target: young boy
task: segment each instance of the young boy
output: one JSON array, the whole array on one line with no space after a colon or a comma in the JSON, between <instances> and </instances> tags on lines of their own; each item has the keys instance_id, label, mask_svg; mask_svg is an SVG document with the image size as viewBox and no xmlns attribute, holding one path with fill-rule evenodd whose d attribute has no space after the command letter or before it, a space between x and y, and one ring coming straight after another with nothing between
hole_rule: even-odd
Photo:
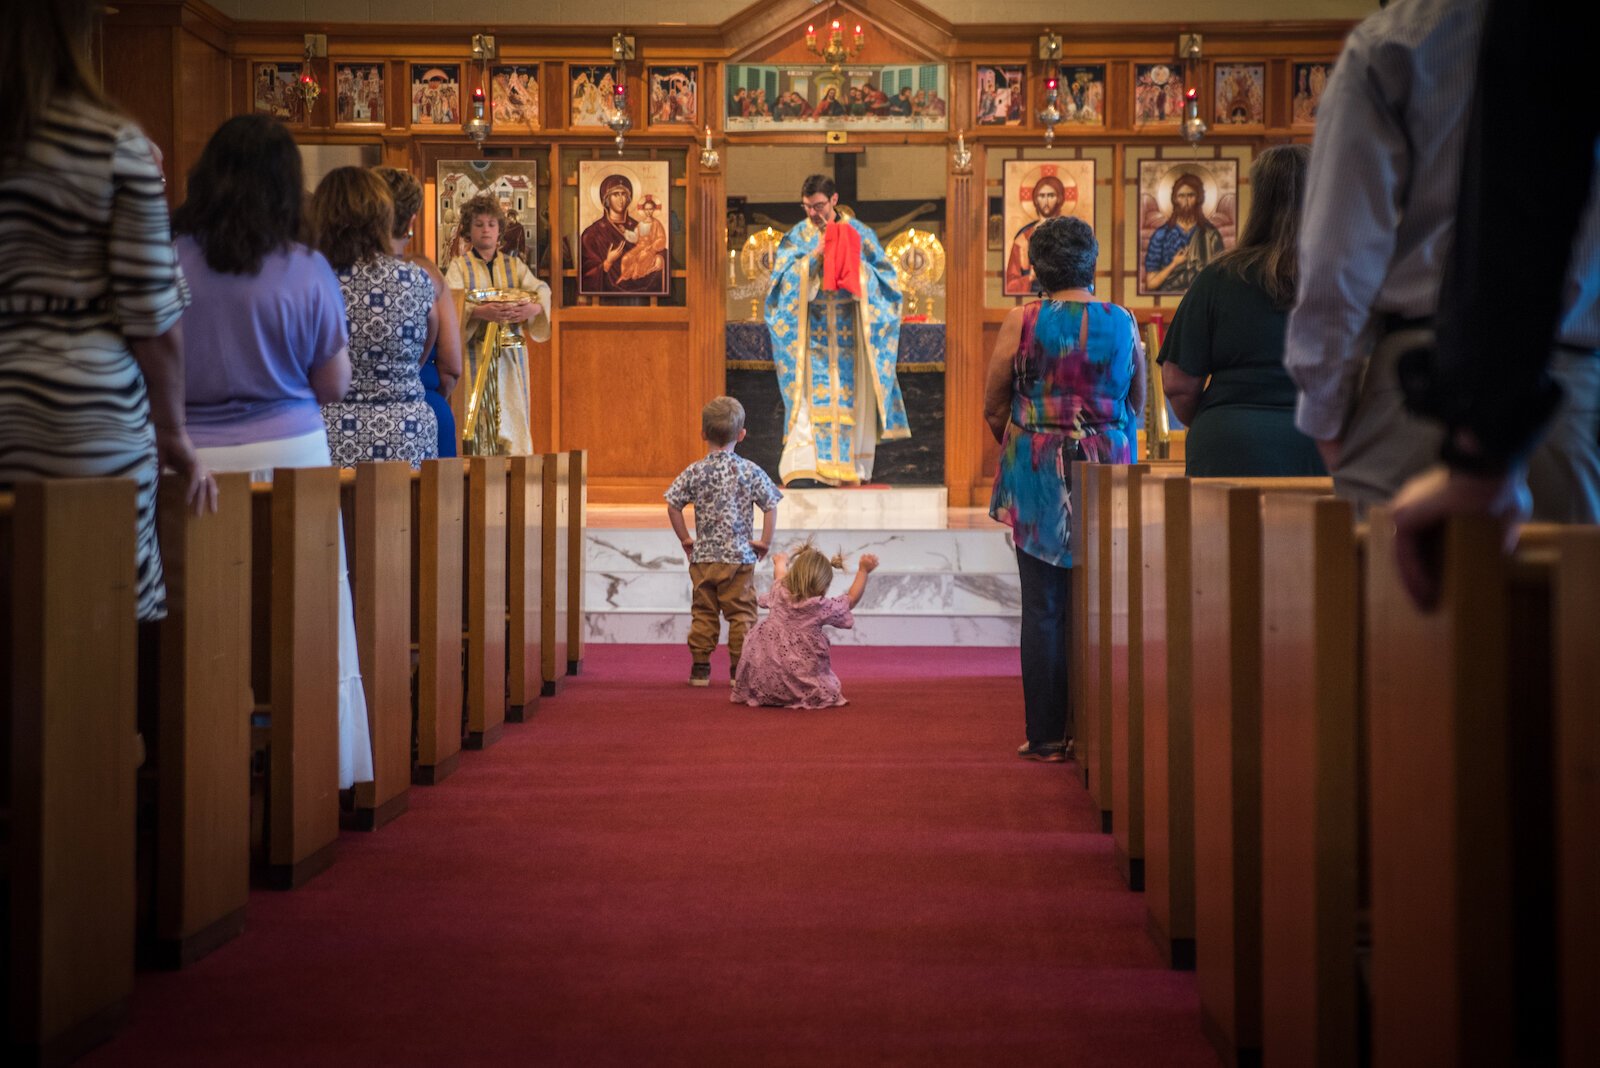
<instances>
[{"instance_id":1,"label":"young boy","mask_svg":"<svg viewBox=\"0 0 1600 1068\"><path fill-rule=\"evenodd\" d=\"M722 616L728 620L732 673L736 672L746 632L757 620L757 601L753 583L754 565L767 555L775 530L776 506L782 495L769 477L756 465L733 451L745 437L745 411L738 400L724 395L709 402L702 410L702 437L712 447L707 456L684 469L665 494L669 518L690 563L692 586L692 619L688 642L692 657L689 685L703 687L710 685L710 657L718 641ZM764 514L760 539L752 538L752 506L759 506ZM682 508L694 504L696 536L689 537Z\"/></svg>"}]
</instances>

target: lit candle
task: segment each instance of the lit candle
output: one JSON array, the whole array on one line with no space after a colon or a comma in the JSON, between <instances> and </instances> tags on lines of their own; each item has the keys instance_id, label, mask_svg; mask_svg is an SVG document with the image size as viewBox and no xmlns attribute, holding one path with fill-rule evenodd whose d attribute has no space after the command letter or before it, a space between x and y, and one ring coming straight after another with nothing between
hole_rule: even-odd
<instances>
[{"instance_id":1,"label":"lit candle","mask_svg":"<svg viewBox=\"0 0 1600 1068\"><path fill-rule=\"evenodd\" d=\"M816 43L816 37L814 25L808 25L806 29L806 43L808 47L814 47Z\"/></svg>"},{"instance_id":2,"label":"lit candle","mask_svg":"<svg viewBox=\"0 0 1600 1068\"><path fill-rule=\"evenodd\" d=\"M705 147L706 151L711 151L713 147L712 134L711 128L708 124L705 128Z\"/></svg>"},{"instance_id":3,"label":"lit candle","mask_svg":"<svg viewBox=\"0 0 1600 1068\"><path fill-rule=\"evenodd\" d=\"M1046 79L1046 87L1048 92L1055 92L1058 88L1058 79L1055 77L1050 77Z\"/></svg>"},{"instance_id":4,"label":"lit candle","mask_svg":"<svg viewBox=\"0 0 1600 1068\"><path fill-rule=\"evenodd\" d=\"M854 29L854 40L857 47L861 46L864 41L864 37L862 28L858 23Z\"/></svg>"},{"instance_id":5,"label":"lit candle","mask_svg":"<svg viewBox=\"0 0 1600 1068\"><path fill-rule=\"evenodd\" d=\"M474 117L480 120L484 118L485 108L485 98L483 89L478 87L473 90L473 99Z\"/></svg>"},{"instance_id":6,"label":"lit candle","mask_svg":"<svg viewBox=\"0 0 1600 1068\"><path fill-rule=\"evenodd\" d=\"M730 249L728 252L728 283L731 287L737 285L737 251Z\"/></svg>"},{"instance_id":7,"label":"lit candle","mask_svg":"<svg viewBox=\"0 0 1600 1068\"><path fill-rule=\"evenodd\" d=\"M964 135L964 131L958 133L958 152L965 152Z\"/></svg>"}]
</instances>

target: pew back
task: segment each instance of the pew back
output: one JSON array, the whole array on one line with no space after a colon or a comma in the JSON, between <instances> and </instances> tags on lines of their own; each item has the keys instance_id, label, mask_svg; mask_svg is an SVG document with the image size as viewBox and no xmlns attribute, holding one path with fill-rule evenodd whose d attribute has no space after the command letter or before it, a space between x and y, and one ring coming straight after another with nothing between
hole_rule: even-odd
<instances>
[{"instance_id":1,"label":"pew back","mask_svg":"<svg viewBox=\"0 0 1600 1068\"><path fill-rule=\"evenodd\" d=\"M416 483L417 505L415 526L417 599L416 636L418 659L416 710L417 755L414 782L436 784L455 770L459 761L462 733L462 653L464 513L464 461L458 458L423 461Z\"/></svg>"},{"instance_id":2,"label":"pew back","mask_svg":"<svg viewBox=\"0 0 1600 1068\"><path fill-rule=\"evenodd\" d=\"M412 541L412 471L404 462L360 463L344 486L352 517L347 544L360 663L367 702L374 779L355 786L354 825L361 829L377 829L408 807L412 751L412 701L410 661L410 610L414 577L410 566Z\"/></svg>"},{"instance_id":3,"label":"pew back","mask_svg":"<svg viewBox=\"0 0 1600 1068\"><path fill-rule=\"evenodd\" d=\"M531 717L537 709L542 683L540 614L543 577L543 456L512 456L508 470L508 568L507 573L509 622L508 637L508 720L519 723Z\"/></svg>"}]
</instances>

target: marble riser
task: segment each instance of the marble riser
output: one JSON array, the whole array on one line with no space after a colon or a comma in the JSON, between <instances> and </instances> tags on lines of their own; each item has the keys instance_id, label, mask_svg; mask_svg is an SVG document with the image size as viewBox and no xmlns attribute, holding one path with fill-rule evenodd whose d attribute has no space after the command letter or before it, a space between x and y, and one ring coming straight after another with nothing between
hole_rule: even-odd
<instances>
[{"instance_id":1,"label":"marble riser","mask_svg":"<svg viewBox=\"0 0 1600 1068\"><path fill-rule=\"evenodd\" d=\"M913 646L1017 647L1020 636L1020 620L1017 616L882 615L857 614L853 630L827 629L832 645ZM587 616L586 640L598 643L635 644L684 644L687 640L690 618L687 609L674 613L636 611L590 612Z\"/></svg>"},{"instance_id":2,"label":"marble riser","mask_svg":"<svg viewBox=\"0 0 1600 1068\"><path fill-rule=\"evenodd\" d=\"M823 528L920 529L943 529L946 523L947 489L941 487L902 487L886 490L785 490L778 516L787 528L802 530Z\"/></svg>"},{"instance_id":3,"label":"marble riser","mask_svg":"<svg viewBox=\"0 0 1600 1068\"><path fill-rule=\"evenodd\" d=\"M866 611L888 611L914 613L1013 614L1020 613L1020 591L1017 575L921 572L897 573L881 569L871 575L860 609ZM671 572L645 572L623 573L590 571L586 576L584 604L590 613L633 609L686 610L691 598L691 584L686 570ZM853 576L843 572L836 577L829 594L842 595L848 588ZM764 569L755 576L758 593L771 587L771 569Z\"/></svg>"},{"instance_id":4,"label":"marble riser","mask_svg":"<svg viewBox=\"0 0 1600 1068\"><path fill-rule=\"evenodd\" d=\"M781 528L774 539L775 550L792 549L810 536L814 545L830 554L843 552L852 568L858 555L867 551L879 556L883 569L898 572L938 572L972 574L1016 574L1016 559L1008 529L876 531L832 529L807 533ZM592 571L614 573L647 572L686 572L686 560L671 529L591 528L586 535L586 566Z\"/></svg>"}]
</instances>

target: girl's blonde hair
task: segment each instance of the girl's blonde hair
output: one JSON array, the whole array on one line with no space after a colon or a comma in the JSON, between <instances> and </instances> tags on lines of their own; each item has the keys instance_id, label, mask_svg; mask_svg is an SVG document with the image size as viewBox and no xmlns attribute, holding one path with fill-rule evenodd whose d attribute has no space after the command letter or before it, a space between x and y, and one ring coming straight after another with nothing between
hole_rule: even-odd
<instances>
[{"instance_id":1,"label":"girl's blonde hair","mask_svg":"<svg viewBox=\"0 0 1600 1068\"><path fill-rule=\"evenodd\" d=\"M843 558L837 555L831 560L809 543L797 550L791 560L783 582L795 600L805 600L825 595L832 581L834 568L843 568Z\"/></svg>"}]
</instances>

